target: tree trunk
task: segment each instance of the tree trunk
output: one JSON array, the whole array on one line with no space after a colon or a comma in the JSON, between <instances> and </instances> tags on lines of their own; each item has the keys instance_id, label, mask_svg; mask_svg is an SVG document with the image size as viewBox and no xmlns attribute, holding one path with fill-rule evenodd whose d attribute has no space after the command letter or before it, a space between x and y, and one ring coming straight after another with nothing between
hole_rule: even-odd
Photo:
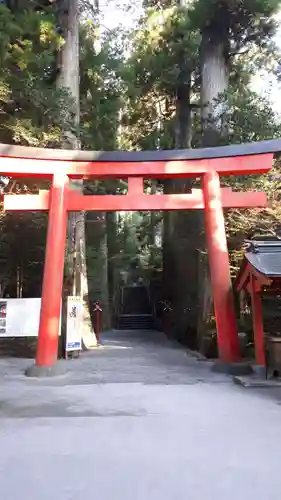
<instances>
[{"instance_id":1,"label":"tree trunk","mask_svg":"<svg viewBox=\"0 0 281 500\"><path fill-rule=\"evenodd\" d=\"M225 102L223 97L228 88L229 80L228 55L228 33L223 31L218 37L217 33L213 34L213 29L207 29L202 33L201 50L201 108L202 130L202 142L204 146L216 146L221 139L225 132L224 122Z\"/></svg>"},{"instance_id":2,"label":"tree trunk","mask_svg":"<svg viewBox=\"0 0 281 500\"><path fill-rule=\"evenodd\" d=\"M59 0L58 5L58 22L64 42L58 54L57 81L57 87L66 89L70 96L71 100L68 111L68 118L73 119L73 131L67 130L64 133L63 148L80 149L80 144L78 136L80 113L80 95L79 86L80 82L79 67L79 25L78 0ZM85 249L85 217L83 212L74 212L69 215L68 221L66 261L67 267L68 294L76 295L81 297L83 301L83 321L82 338L85 346L96 345L96 338L92 328L89 310L88 289L87 271ZM83 191L83 181L75 181L70 182L70 188Z\"/></svg>"},{"instance_id":3,"label":"tree trunk","mask_svg":"<svg viewBox=\"0 0 281 500\"><path fill-rule=\"evenodd\" d=\"M107 224L105 212L89 212L86 219L87 235L87 252L88 272L90 285L89 292L91 303L98 300L102 306L102 325L103 329L109 329L111 326L111 322L108 289L108 261L107 238Z\"/></svg>"},{"instance_id":4,"label":"tree trunk","mask_svg":"<svg viewBox=\"0 0 281 500\"><path fill-rule=\"evenodd\" d=\"M218 19L216 23L206 28L202 33L201 48L201 112L202 134L202 145L206 147L211 147L219 144L225 133L224 113L226 108L225 94L228 88L229 79L228 56L228 37L227 16L223 21ZM213 302L207 251L203 228L204 228L204 215L201 211L199 224L202 229L201 233L202 235L200 246L198 272L199 298L199 310L197 326L197 333L199 348L204 355L209 349L209 345L212 328L211 321L213 317Z\"/></svg>"},{"instance_id":5,"label":"tree trunk","mask_svg":"<svg viewBox=\"0 0 281 500\"><path fill-rule=\"evenodd\" d=\"M119 278L118 274L119 268L117 264L119 262L116 258L119 254L119 250L117 242L117 212L108 212L106 215L107 243L108 263L107 281L108 285L108 296L111 321L114 324L116 324L116 319L115 315L116 311L116 302L118 294L118 290Z\"/></svg>"},{"instance_id":6,"label":"tree trunk","mask_svg":"<svg viewBox=\"0 0 281 500\"><path fill-rule=\"evenodd\" d=\"M190 100L191 94L191 76L190 74L186 76L186 83L179 85L177 92L176 99L176 116L175 139L175 149L191 148L192 133L191 112Z\"/></svg>"},{"instance_id":7,"label":"tree trunk","mask_svg":"<svg viewBox=\"0 0 281 500\"><path fill-rule=\"evenodd\" d=\"M198 234L197 225L197 215L195 211L164 212L164 235L163 256L164 298L171 302L172 310L170 315L173 334L181 341L193 347L196 335L197 307L197 238ZM190 102L191 86L191 74L189 78L185 78L185 84L179 85L176 98L175 149L190 148L192 135ZM165 193L184 193L189 192L192 186L192 181L186 180L165 181Z\"/></svg>"}]
</instances>

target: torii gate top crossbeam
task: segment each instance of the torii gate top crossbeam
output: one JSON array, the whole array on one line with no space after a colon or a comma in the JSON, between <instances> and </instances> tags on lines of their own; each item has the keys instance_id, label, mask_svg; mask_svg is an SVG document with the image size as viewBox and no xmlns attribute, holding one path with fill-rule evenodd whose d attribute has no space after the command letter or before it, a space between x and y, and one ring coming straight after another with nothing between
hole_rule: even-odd
<instances>
[{"instance_id":1,"label":"torii gate top crossbeam","mask_svg":"<svg viewBox=\"0 0 281 500\"><path fill-rule=\"evenodd\" d=\"M138 162L177 161L182 160L201 160L223 158L230 158L241 156L247 156L281 152L281 138L278 139L233 145L208 148L204 148L173 150L141 151L134 152L122 151L108 151L110 152L51 149L0 144L0 157L8 157L47 160L54 160L86 162L119 162L117 163Z\"/></svg>"},{"instance_id":2,"label":"torii gate top crossbeam","mask_svg":"<svg viewBox=\"0 0 281 500\"><path fill-rule=\"evenodd\" d=\"M124 178L131 177L156 178L183 178L201 176L210 171L215 171L220 175L241 175L266 173L270 170L274 151L281 151L281 139L248 144L215 148L161 151L127 152L118 151L111 152L77 151L34 148L0 144L0 174L14 177L52 177L54 173L60 171L73 178L84 178L93 177L102 179L107 178Z\"/></svg>"}]
</instances>

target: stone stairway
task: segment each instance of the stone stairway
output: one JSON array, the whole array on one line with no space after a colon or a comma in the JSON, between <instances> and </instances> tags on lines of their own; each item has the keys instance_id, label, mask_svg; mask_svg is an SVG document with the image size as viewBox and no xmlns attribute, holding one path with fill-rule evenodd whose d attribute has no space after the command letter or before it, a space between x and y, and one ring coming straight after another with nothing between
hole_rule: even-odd
<instances>
[{"instance_id":1,"label":"stone stairway","mask_svg":"<svg viewBox=\"0 0 281 500\"><path fill-rule=\"evenodd\" d=\"M142 330L153 329L154 327L154 320L152 315L150 314L126 314L124 315L120 315L118 321L118 329L127 330Z\"/></svg>"},{"instance_id":2,"label":"stone stairway","mask_svg":"<svg viewBox=\"0 0 281 500\"><path fill-rule=\"evenodd\" d=\"M117 326L118 329L127 330L146 330L154 328L154 320L148 290L145 286L125 286L122 290Z\"/></svg>"}]
</instances>

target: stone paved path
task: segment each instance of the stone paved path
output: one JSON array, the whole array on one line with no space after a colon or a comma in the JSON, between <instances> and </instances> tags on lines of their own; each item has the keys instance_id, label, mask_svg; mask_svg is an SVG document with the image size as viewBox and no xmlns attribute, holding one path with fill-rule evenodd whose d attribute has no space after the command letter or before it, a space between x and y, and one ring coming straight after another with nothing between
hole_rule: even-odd
<instances>
[{"instance_id":1,"label":"stone paved path","mask_svg":"<svg viewBox=\"0 0 281 500\"><path fill-rule=\"evenodd\" d=\"M186 354L185 350L168 342L162 334L155 332L112 332L104 337L104 348L83 355L77 360L67 362L68 374L56 379L42 380L26 379L22 374L23 369L30 364L30 360L0 359L0 484L1 498L8 500L21 500L27 497L37 500L83 500L97 498L104 500L209 500L256 499L279 500L281 488L280 459L281 417L280 394L251 390L234 385L230 377L211 373L209 364Z\"/></svg>"}]
</instances>

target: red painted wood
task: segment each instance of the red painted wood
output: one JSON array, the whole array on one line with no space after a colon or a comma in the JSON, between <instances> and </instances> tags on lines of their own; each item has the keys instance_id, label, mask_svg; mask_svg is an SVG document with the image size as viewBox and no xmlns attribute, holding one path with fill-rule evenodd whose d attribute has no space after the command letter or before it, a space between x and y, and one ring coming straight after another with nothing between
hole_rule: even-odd
<instances>
[{"instance_id":1,"label":"red painted wood","mask_svg":"<svg viewBox=\"0 0 281 500\"><path fill-rule=\"evenodd\" d=\"M53 174L59 170L72 177L79 178L83 177L86 178L91 177L103 179L106 178L126 178L130 177L159 178L174 178L181 177L185 178L189 177L200 176L207 172L213 170L217 171L220 175L236 175L259 174L268 172L272 166L273 154L256 155L241 157L200 160L159 161L151 162L129 162L125 163L117 162L82 162L28 159L24 158L20 159L16 158L4 157L0 157L0 172L2 176L19 177L44 177L50 178Z\"/></svg>"},{"instance_id":2,"label":"red painted wood","mask_svg":"<svg viewBox=\"0 0 281 500\"><path fill-rule=\"evenodd\" d=\"M60 317L62 288L63 282L67 214L65 207L65 195L68 182L68 177L58 172L54 177L50 195L50 203L46 250L42 294L42 298L36 359L37 366L51 366L55 364L57 360Z\"/></svg>"},{"instance_id":3,"label":"red painted wood","mask_svg":"<svg viewBox=\"0 0 281 500\"><path fill-rule=\"evenodd\" d=\"M202 185L205 203L205 224L210 270L213 294L217 331L218 345L220 361L228 363L231 362L237 362L240 358L240 351L231 281L227 243L225 231L219 175L215 172L211 172L203 175Z\"/></svg>"},{"instance_id":4,"label":"red painted wood","mask_svg":"<svg viewBox=\"0 0 281 500\"><path fill-rule=\"evenodd\" d=\"M255 359L256 365L265 367L266 365L265 349L264 336L263 322L262 305L261 295L259 291L256 291L255 278L252 274L250 283L251 287L251 293L252 315L254 333L255 353Z\"/></svg>"},{"instance_id":5,"label":"red painted wood","mask_svg":"<svg viewBox=\"0 0 281 500\"><path fill-rule=\"evenodd\" d=\"M244 268L242 273L240 269L240 275L237 277L235 285L237 291L239 292L244 288L245 290L248 282L249 282L250 276L250 269L251 267L249 263L247 263Z\"/></svg>"},{"instance_id":6,"label":"red painted wood","mask_svg":"<svg viewBox=\"0 0 281 500\"><path fill-rule=\"evenodd\" d=\"M129 177L128 180L128 192L129 194L134 196L137 195L142 195L144 190L144 186L143 179L142 177Z\"/></svg>"},{"instance_id":7,"label":"red painted wood","mask_svg":"<svg viewBox=\"0 0 281 500\"><path fill-rule=\"evenodd\" d=\"M236 192L229 190L228 192L226 187L221 189L222 197L222 204L224 208L250 208L257 207L262 208L267 206L267 197L265 193L261 192L253 192L249 191L245 192Z\"/></svg>"},{"instance_id":8,"label":"red painted wood","mask_svg":"<svg viewBox=\"0 0 281 500\"><path fill-rule=\"evenodd\" d=\"M269 278L263 275L248 262L247 262L246 266L238 277L235 284L235 287L238 292L242 290L244 288L248 290L247 286L250 280L251 275L254 275L256 279L255 284L256 282L256 286L259 285L259 289L264 286L269 287L267 286L271 286L273 282L273 278Z\"/></svg>"},{"instance_id":9,"label":"red painted wood","mask_svg":"<svg viewBox=\"0 0 281 500\"><path fill-rule=\"evenodd\" d=\"M72 211L77 211L81 210L88 211L92 210L105 211L129 211L138 210L142 211L163 210L204 209L204 203L202 191L198 189L193 190L190 194L151 195L139 194L141 187L138 177L129 180L138 182L129 184L129 195L82 195L78 192L74 191L70 191L67 196L67 210ZM265 193L253 192L233 192L227 188L222 188L222 204L224 208L240 208L263 207L267 206L267 201ZM4 209L8 211L11 210L48 210L49 200L49 196L48 191L42 191L37 195L5 195L4 200Z\"/></svg>"},{"instance_id":10,"label":"red painted wood","mask_svg":"<svg viewBox=\"0 0 281 500\"><path fill-rule=\"evenodd\" d=\"M272 282L272 279L265 276L258 271L252 266L251 267L251 273L256 279L258 283L259 287L264 286L270 286Z\"/></svg>"}]
</instances>

